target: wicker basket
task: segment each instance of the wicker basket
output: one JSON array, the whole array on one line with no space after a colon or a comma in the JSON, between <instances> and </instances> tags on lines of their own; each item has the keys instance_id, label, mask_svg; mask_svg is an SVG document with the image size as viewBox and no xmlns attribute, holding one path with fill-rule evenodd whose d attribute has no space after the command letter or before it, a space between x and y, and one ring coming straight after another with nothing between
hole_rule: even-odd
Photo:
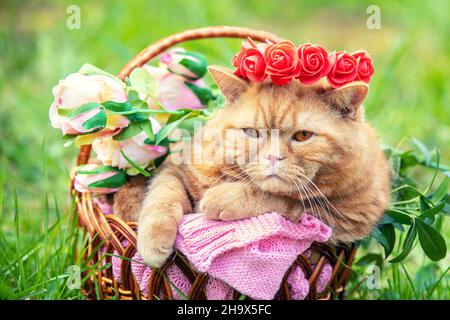
<instances>
[{"instance_id":1,"label":"wicker basket","mask_svg":"<svg viewBox=\"0 0 450 320\"><path fill-rule=\"evenodd\" d=\"M84 282L83 292L91 299L120 299L124 300L139 299L151 300L156 299L173 299L169 282L162 275L171 264L176 264L191 283L192 287L187 295L188 299L206 299L205 292L205 286L208 280L208 275L197 271L192 268L186 258L180 252L175 252L159 272L153 271L149 283L148 294L144 295L140 290L132 272L130 260L122 259L120 271L121 277L120 284L116 279L111 268L98 268L98 266L111 261L111 255L118 255L131 259L136 252L136 222L127 223L113 215L106 215L92 202L91 193L80 193L75 191L72 184L71 191L75 199L79 223L88 235L82 257L86 265L93 267L94 273L85 272L83 276ZM300 255L296 260L285 276L280 289L276 296L277 299L290 299L289 288L286 280L294 266L301 267L310 285L311 289L306 299L330 299L343 298L356 250L353 246L345 246L331 247L323 244L313 243L311 250L316 258L313 264L305 255ZM147 47L137 55L119 72L118 77L124 80L133 69L142 65L171 47L179 43L190 40L224 37L233 38L245 38L250 37L256 41L277 40L276 36L266 32L236 27L217 26L185 31L165 38ZM331 278L325 290L319 294L315 290L317 279L323 267L327 262L332 266ZM77 160L77 165L87 164L91 153L91 145L85 145L80 150ZM235 291L233 296L237 299L241 296L239 292ZM123 245L125 239L128 243L125 249Z\"/></svg>"}]
</instances>

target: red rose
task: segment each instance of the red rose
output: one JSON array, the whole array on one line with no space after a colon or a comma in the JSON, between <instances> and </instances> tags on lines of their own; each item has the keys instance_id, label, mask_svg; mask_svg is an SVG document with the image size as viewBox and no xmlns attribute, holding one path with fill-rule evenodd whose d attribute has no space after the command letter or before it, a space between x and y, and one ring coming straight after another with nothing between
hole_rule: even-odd
<instances>
[{"instance_id":1,"label":"red rose","mask_svg":"<svg viewBox=\"0 0 450 320\"><path fill-rule=\"evenodd\" d=\"M357 67L358 62L357 59L348 53L345 52L331 53L329 57L332 63L332 67L327 75L327 79L330 84L333 88L337 88L347 83L354 81L357 76L358 72Z\"/></svg>"},{"instance_id":2,"label":"red rose","mask_svg":"<svg viewBox=\"0 0 450 320\"><path fill-rule=\"evenodd\" d=\"M265 60L267 65L266 72L271 78L274 83L278 85L282 85L286 84L293 78L298 76L300 72L301 67L296 49L293 43L289 41L284 41L274 44L270 44L266 49L264 55Z\"/></svg>"},{"instance_id":3,"label":"red rose","mask_svg":"<svg viewBox=\"0 0 450 320\"><path fill-rule=\"evenodd\" d=\"M232 64L237 68L235 74L256 82L263 81L267 77L266 70L266 63L263 56L265 47L268 45L264 44L260 44L256 45L250 40L247 42L243 43L242 47L239 53L233 57Z\"/></svg>"},{"instance_id":4,"label":"red rose","mask_svg":"<svg viewBox=\"0 0 450 320\"><path fill-rule=\"evenodd\" d=\"M352 55L357 61L358 62L357 67L357 75L356 79L359 80L369 83L372 75L373 75L374 71L373 62L372 64L372 59L367 52L363 51L357 51L352 54Z\"/></svg>"},{"instance_id":5,"label":"red rose","mask_svg":"<svg viewBox=\"0 0 450 320\"><path fill-rule=\"evenodd\" d=\"M318 45L308 44L303 44L298 50L298 54L301 66L300 74L299 74L298 78L300 82L306 85L312 84L316 82L321 78L327 75L330 70L331 66L327 51L322 47Z\"/></svg>"}]
</instances>

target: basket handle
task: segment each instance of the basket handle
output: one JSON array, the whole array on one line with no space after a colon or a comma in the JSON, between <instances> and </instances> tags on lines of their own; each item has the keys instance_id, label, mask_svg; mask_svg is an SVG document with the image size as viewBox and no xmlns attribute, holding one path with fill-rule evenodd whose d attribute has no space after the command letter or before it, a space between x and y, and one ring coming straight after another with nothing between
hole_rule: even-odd
<instances>
[{"instance_id":1,"label":"basket handle","mask_svg":"<svg viewBox=\"0 0 450 320\"><path fill-rule=\"evenodd\" d=\"M164 38L150 45L144 49L127 63L118 74L118 77L123 80L129 75L134 68L141 66L156 56L160 54L169 48L179 43L192 40L211 38L245 38L249 37L257 41L262 41L269 40L276 43L279 39L278 37L268 32L255 30L247 28L228 26L213 26L203 28L187 30Z\"/></svg>"},{"instance_id":2,"label":"basket handle","mask_svg":"<svg viewBox=\"0 0 450 320\"><path fill-rule=\"evenodd\" d=\"M130 60L122 69L117 76L122 80L123 80L129 75L134 68L142 66L149 61L169 48L182 42L193 40L212 38L245 38L249 37L254 40L262 42L268 40L275 42L279 41L279 38L275 35L271 33L247 28L228 26L212 26L208 27L188 30L168 36L148 46ZM80 150L77 160L77 165L87 164L91 151L91 145L83 145Z\"/></svg>"}]
</instances>

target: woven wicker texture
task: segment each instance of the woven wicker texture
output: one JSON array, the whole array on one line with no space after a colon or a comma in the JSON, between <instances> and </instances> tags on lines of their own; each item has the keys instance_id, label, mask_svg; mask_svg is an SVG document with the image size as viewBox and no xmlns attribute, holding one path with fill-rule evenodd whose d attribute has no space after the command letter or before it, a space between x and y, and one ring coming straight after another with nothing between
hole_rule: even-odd
<instances>
[{"instance_id":1,"label":"woven wicker texture","mask_svg":"<svg viewBox=\"0 0 450 320\"><path fill-rule=\"evenodd\" d=\"M131 264L130 260L136 252L136 223L127 223L115 216L103 214L99 208L94 204L90 193L80 193L75 191L72 184L71 191L75 199L77 212L80 225L89 236L85 246L83 257L85 263L96 271L90 274L86 271L82 277L86 279L83 290L89 299L120 299L124 300L139 299L149 300L158 299L173 299L169 281L162 275L171 264L175 264L184 274L191 284L191 289L187 295L188 299L206 299L205 288L209 275L194 270L184 256L176 251L163 267L158 271L153 271L150 281L147 296L140 292L139 287L131 270ZM276 299L291 299L287 279L295 266L299 266L305 274L311 289L306 299L324 299L343 298L351 267L356 251L353 246L343 246L333 247L318 243L314 243L311 248L312 253L309 258L305 255L300 255L285 275ZM216 26L189 30L169 36L145 48L125 65L118 75L122 79L126 78L134 68L141 66L171 47L185 41L212 38L245 38L250 37L255 41L276 40L280 39L271 33L244 28L224 26ZM328 262L332 267L331 278L325 290L319 294L315 290L317 281L322 269ZM121 277L120 284L115 277L111 268L97 268L105 263L111 263L111 257L114 253L123 256L120 271ZM77 160L77 165L86 164L91 154L91 145L86 145L81 147ZM233 297L237 299L242 295L235 290ZM122 246L124 242L128 243L127 247Z\"/></svg>"}]
</instances>

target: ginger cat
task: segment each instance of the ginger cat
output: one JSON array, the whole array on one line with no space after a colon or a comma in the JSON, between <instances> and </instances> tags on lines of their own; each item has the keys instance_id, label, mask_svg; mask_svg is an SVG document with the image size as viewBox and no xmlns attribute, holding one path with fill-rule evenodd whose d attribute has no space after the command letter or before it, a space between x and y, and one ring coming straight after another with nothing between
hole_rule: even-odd
<instances>
[{"instance_id":1,"label":"ginger cat","mask_svg":"<svg viewBox=\"0 0 450 320\"><path fill-rule=\"evenodd\" d=\"M249 82L234 75L231 70L210 66L210 72L227 100L227 104L205 125L205 130L224 136L224 131L231 128L233 138L244 141L242 150L235 150L238 155L248 155L251 160L244 163L223 164L215 162L214 156L222 146L208 136L202 139L204 162L191 164L174 164L169 157L150 184L145 197L142 186L123 187L115 196L115 212L131 221L139 210L138 250L146 263L154 267L160 267L172 252L178 226L184 214L201 211L213 219L229 220L240 219L274 211L296 222L306 210L321 219L333 228L332 242L349 242L365 237L381 217L389 202L389 189L390 185L388 165L373 129L364 119L364 112L361 105L368 92L368 85L362 82L355 82L334 90L324 82L306 86L295 80L284 86L275 85L268 80L261 83ZM251 144L258 146L260 152L251 158L249 150ZM278 129L276 136L270 129ZM227 143L228 135L223 142Z\"/></svg>"}]
</instances>

